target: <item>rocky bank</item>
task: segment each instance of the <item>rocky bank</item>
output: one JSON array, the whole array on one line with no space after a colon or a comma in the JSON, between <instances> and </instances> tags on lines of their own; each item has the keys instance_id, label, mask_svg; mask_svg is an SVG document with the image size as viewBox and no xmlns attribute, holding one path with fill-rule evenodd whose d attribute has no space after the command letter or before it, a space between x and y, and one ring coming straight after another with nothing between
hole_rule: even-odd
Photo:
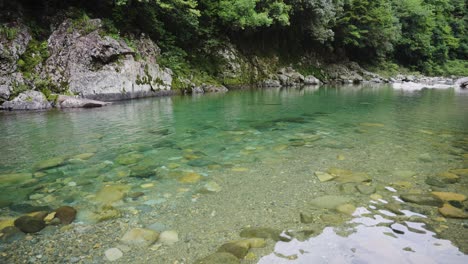
<instances>
[{"instance_id":1,"label":"rocky bank","mask_svg":"<svg viewBox=\"0 0 468 264\"><path fill-rule=\"evenodd\" d=\"M30 46L34 41L30 29L19 19L1 26L15 30L10 34L0 34L0 104L0 110L31 110L74 107L99 107L107 104L104 102L87 100L111 101L174 94L179 92L190 93L226 92L230 89L250 85L256 85L262 87L284 87L311 85L319 85L324 83L347 84L354 84L366 82L377 83L396 83L397 88L410 89L427 87L434 88L454 86L455 80L450 78L430 78L398 75L394 78L387 79L364 69L354 62L325 62L315 56L305 55L298 65L308 65L315 69L318 75L302 74L292 66L281 66L277 57L263 58L253 55L247 56L230 43L212 52L221 60L215 77L221 84L196 83L192 80L175 76L171 69L160 66L158 59L161 55L159 47L148 37L143 34L130 40L108 35L100 19L90 19L83 21L67 19L57 25L47 40L44 51L31 50ZM174 79L183 86L182 89L172 89ZM462 79L456 83L461 87L466 86L466 80ZM23 65L36 61L41 57L45 57L34 65ZM26 56L33 58L28 61L22 58Z\"/></svg>"}]
</instances>

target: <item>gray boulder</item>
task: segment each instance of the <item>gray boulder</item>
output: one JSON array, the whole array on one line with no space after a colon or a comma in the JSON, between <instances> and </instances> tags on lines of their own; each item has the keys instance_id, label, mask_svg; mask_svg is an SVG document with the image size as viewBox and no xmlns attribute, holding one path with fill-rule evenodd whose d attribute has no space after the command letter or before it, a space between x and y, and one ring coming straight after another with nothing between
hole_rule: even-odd
<instances>
[{"instance_id":1,"label":"gray boulder","mask_svg":"<svg viewBox=\"0 0 468 264\"><path fill-rule=\"evenodd\" d=\"M0 34L0 76L5 75L11 74L17 70L17 62L20 57L26 50L28 44L32 37L31 36L27 27L21 23L17 21L12 23L1 25L7 27L16 29L16 33L13 39L7 38L4 34Z\"/></svg>"},{"instance_id":2,"label":"gray boulder","mask_svg":"<svg viewBox=\"0 0 468 264\"><path fill-rule=\"evenodd\" d=\"M33 110L48 109L52 107L50 103L47 100L45 96L41 92L35 91L27 91L18 95L17 97L10 101L5 102L1 107L2 109L7 110Z\"/></svg>"},{"instance_id":3,"label":"gray boulder","mask_svg":"<svg viewBox=\"0 0 468 264\"><path fill-rule=\"evenodd\" d=\"M261 87L281 87L281 85L280 81L272 79L268 79L264 80L261 84Z\"/></svg>"},{"instance_id":4,"label":"gray boulder","mask_svg":"<svg viewBox=\"0 0 468 264\"><path fill-rule=\"evenodd\" d=\"M292 68L291 67L287 67L285 68L281 68L278 72L277 76L282 86L296 86L301 84L304 83L305 79L303 75L299 73Z\"/></svg>"},{"instance_id":5,"label":"gray boulder","mask_svg":"<svg viewBox=\"0 0 468 264\"><path fill-rule=\"evenodd\" d=\"M74 97L69 96L59 95L57 101L56 107L61 108L89 108L100 107L110 104L107 102L87 99Z\"/></svg>"},{"instance_id":6,"label":"gray boulder","mask_svg":"<svg viewBox=\"0 0 468 264\"><path fill-rule=\"evenodd\" d=\"M172 82L172 70L159 67L155 58L159 55L160 50L151 40L143 36L135 42L142 59L135 60L136 54L123 40L118 41L108 36L101 36L100 32L102 24L98 18L89 21L96 30L88 33L75 29L71 20L66 20L53 32L48 41L50 55L45 64L43 75L49 76L54 83L59 86L67 85L70 91L88 99L111 100L118 100L158 95L162 91L170 90Z\"/></svg>"},{"instance_id":7,"label":"gray boulder","mask_svg":"<svg viewBox=\"0 0 468 264\"><path fill-rule=\"evenodd\" d=\"M309 85L317 85L321 84L320 80L317 78L311 75L307 75L309 76L306 76L304 80L304 84Z\"/></svg>"},{"instance_id":8,"label":"gray boulder","mask_svg":"<svg viewBox=\"0 0 468 264\"><path fill-rule=\"evenodd\" d=\"M202 88L205 93L223 93L228 92L228 90L227 88L223 86L209 85L204 84L203 86L202 84Z\"/></svg>"}]
</instances>

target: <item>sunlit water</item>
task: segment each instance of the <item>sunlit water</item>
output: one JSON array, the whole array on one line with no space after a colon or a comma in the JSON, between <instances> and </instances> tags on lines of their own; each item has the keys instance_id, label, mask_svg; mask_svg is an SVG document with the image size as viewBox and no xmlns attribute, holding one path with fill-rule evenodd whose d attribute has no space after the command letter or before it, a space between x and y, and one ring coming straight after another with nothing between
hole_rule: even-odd
<instances>
[{"instance_id":1,"label":"sunlit water","mask_svg":"<svg viewBox=\"0 0 468 264\"><path fill-rule=\"evenodd\" d=\"M182 258L189 263L215 252L221 244L238 238L243 227L269 227L285 231L289 242L269 242L265 249L252 249L244 263L374 263L384 258L390 263L467 263L468 223L462 219L442 219L436 207L402 203L397 196L403 193L426 193L433 190L452 192L468 195L467 179L462 177L458 182L437 187L426 183L427 178L452 169L468 167L468 94L448 90L427 90L407 92L385 87L334 87L234 91L224 95L216 95L156 98L117 103L104 108L28 113L0 113L0 192L1 217L16 217L22 214L18 208L26 204L56 208L62 205L70 205L79 209L77 224L92 225L100 221L96 215L102 206L112 204L132 226L150 226L157 221L179 232L180 241L166 250L150 252L171 261ZM347 199L344 203L359 209L351 216L326 206L311 206L309 202L326 194ZM333 168L346 170L365 177L320 182L314 172L326 172ZM105 185L118 186L125 197L101 197ZM387 202L399 205L408 217L396 215L384 209ZM371 186L376 191L360 193L355 185ZM41 167L42 161L58 158L57 165ZM310 214L314 221L301 221L300 213Z\"/></svg>"}]
</instances>

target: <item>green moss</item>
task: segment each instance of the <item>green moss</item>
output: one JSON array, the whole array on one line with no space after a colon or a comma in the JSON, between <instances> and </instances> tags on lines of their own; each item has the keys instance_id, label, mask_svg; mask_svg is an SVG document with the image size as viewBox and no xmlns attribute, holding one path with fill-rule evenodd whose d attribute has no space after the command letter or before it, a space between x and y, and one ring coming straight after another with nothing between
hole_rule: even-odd
<instances>
[{"instance_id":1,"label":"green moss","mask_svg":"<svg viewBox=\"0 0 468 264\"><path fill-rule=\"evenodd\" d=\"M15 39L18 33L18 29L14 27L10 27L6 25L0 25L0 36L4 36L6 39L11 41L11 40Z\"/></svg>"},{"instance_id":2,"label":"green moss","mask_svg":"<svg viewBox=\"0 0 468 264\"><path fill-rule=\"evenodd\" d=\"M47 41L40 42L34 39L28 43L27 48L25 52L18 61L18 65L19 69L23 74L26 78L30 78L34 71L35 67L45 61L49 57L48 46Z\"/></svg>"}]
</instances>

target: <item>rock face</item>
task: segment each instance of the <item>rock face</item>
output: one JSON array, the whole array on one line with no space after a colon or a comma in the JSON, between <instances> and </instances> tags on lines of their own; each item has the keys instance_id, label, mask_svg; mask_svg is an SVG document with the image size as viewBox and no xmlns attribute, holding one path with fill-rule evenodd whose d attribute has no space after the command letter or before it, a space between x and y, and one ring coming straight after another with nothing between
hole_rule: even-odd
<instances>
[{"instance_id":1,"label":"rock face","mask_svg":"<svg viewBox=\"0 0 468 264\"><path fill-rule=\"evenodd\" d=\"M303 75L297 72L292 68L291 67L287 67L285 68L281 68L278 72L278 73L277 77L280 82L282 86L295 86L299 85L303 83L305 79Z\"/></svg>"},{"instance_id":2,"label":"rock face","mask_svg":"<svg viewBox=\"0 0 468 264\"><path fill-rule=\"evenodd\" d=\"M66 20L53 32L48 41L50 55L45 64L43 75L49 76L54 83L59 86L68 86L69 91L88 99L111 100L118 100L157 95L159 91L165 91L170 90L172 79L172 70L160 68L155 59L159 54L159 49L150 39L143 37L137 40L137 46L141 59L135 60L136 52L122 40L118 41L108 36L102 36L98 33L103 25L99 19L94 19L87 22L90 28L96 29L88 33L75 28L71 20Z\"/></svg>"},{"instance_id":3,"label":"rock face","mask_svg":"<svg viewBox=\"0 0 468 264\"><path fill-rule=\"evenodd\" d=\"M15 98L11 101L4 102L1 108L7 110L33 110L48 109L52 107L50 103L47 100L45 96L41 92L35 91L27 91L20 94Z\"/></svg>"}]
</instances>

